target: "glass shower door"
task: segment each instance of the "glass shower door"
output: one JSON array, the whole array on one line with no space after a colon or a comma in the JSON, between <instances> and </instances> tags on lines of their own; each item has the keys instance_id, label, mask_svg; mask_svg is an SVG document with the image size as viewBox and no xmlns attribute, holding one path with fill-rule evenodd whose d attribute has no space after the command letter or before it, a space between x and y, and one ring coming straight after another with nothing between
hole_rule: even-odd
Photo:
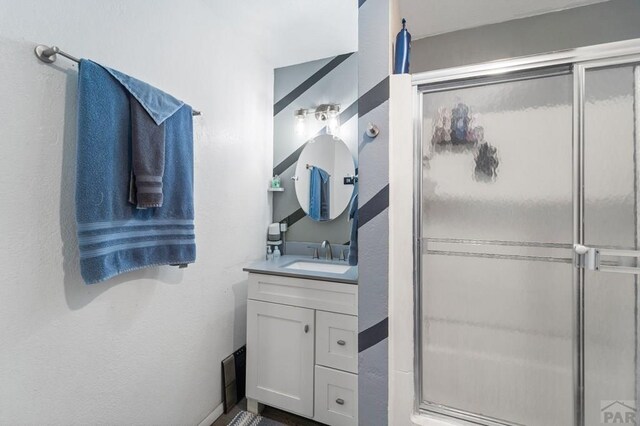
<instances>
[{"instance_id":1,"label":"glass shower door","mask_svg":"<svg viewBox=\"0 0 640 426\"><path fill-rule=\"evenodd\" d=\"M580 256L584 298L584 407L585 425L590 426L605 424L635 424L636 391L637 315L638 245L638 121L638 66L628 64L611 67L599 67L597 62L594 67L587 65L581 75L584 80L582 142L583 159L582 176L582 242L576 250Z\"/></svg>"},{"instance_id":2,"label":"glass shower door","mask_svg":"<svg viewBox=\"0 0 640 426\"><path fill-rule=\"evenodd\" d=\"M418 178L417 254L416 389L419 409L484 425L594 426L605 424L637 424L638 390L638 277L640 273L640 59L639 55L471 78L465 81L437 82L418 86L422 161Z\"/></svg>"},{"instance_id":3,"label":"glass shower door","mask_svg":"<svg viewBox=\"0 0 640 426\"><path fill-rule=\"evenodd\" d=\"M421 374L418 389L422 409L483 424L502 425L572 425L575 421L574 397L573 230L572 179L572 74L567 70L514 76L508 80L479 82L453 87L422 87L422 198L420 285L420 311L418 360Z\"/></svg>"}]
</instances>

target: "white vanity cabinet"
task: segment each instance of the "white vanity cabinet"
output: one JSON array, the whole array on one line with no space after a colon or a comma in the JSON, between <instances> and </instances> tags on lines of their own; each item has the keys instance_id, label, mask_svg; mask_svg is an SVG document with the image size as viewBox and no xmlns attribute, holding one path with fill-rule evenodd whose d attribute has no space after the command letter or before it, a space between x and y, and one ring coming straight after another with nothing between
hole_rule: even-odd
<instances>
[{"instance_id":1,"label":"white vanity cabinet","mask_svg":"<svg viewBox=\"0 0 640 426\"><path fill-rule=\"evenodd\" d=\"M249 280L247 314L247 374L246 391L250 407L257 406L256 402L276 407L333 426L357 426L357 394L358 390L357 367L357 285L353 284L253 273L249 273Z\"/></svg>"}]
</instances>

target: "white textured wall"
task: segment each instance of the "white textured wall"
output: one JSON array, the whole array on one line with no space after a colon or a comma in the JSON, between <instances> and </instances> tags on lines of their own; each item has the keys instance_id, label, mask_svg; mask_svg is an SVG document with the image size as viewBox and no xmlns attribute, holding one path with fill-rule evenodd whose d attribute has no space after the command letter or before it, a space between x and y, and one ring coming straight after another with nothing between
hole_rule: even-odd
<instances>
[{"instance_id":1,"label":"white textured wall","mask_svg":"<svg viewBox=\"0 0 640 426\"><path fill-rule=\"evenodd\" d=\"M150 1L16 1L0 0L0 132L2 147L0 165L0 424L123 424L190 425L197 424L221 403L220 360L245 342L246 277L240 267L262 254L265 230L271 216L265 185L272 166L273 72L260 37L260 18L226 0ZM90 58L152 83L201 110L205 116L195 119L195 194L198 261L185 270L169 267L147 269L88 287L79 277L74 212L76 66L61 57L54 67L39 62L31 52L36 42L57 45L74 55ZM234 18L241 23L242 36L232 37Z\"/></svg>"}]
</instances>

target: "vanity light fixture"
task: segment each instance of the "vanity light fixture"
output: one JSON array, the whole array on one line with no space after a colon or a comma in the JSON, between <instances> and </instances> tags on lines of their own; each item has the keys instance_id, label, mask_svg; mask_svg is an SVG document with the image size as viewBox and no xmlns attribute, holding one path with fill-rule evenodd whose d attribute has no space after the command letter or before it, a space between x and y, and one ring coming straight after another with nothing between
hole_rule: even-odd
<instances>
[{"instance_id":1,"label":"vanity light fixture","mask_svg":"<svg viewBox=\"0 0 640 426\"><path fill-rule=\"evenodd\" d=\"M323 104L312 110L302 108L294 111L294 116L296 120L296 133L299 135L304 135L305 129L305 121L307 116L313 113L318 121L325 122L327 129L327 134L338 137L340 129L340 123L339 119L340 105L336 104Z\"/></svg>"}]
</instances>

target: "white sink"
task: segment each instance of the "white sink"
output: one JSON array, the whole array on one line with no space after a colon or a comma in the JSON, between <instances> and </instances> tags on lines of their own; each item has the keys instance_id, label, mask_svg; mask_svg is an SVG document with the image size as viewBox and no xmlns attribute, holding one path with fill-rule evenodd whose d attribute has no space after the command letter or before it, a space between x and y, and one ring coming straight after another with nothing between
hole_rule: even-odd
<instances>
[{"instance_id":1,"label":"white sink","mask_svg":"<svg viewBox=\"0 0 640 426\"><path fill-rule=\"evenodd\" d=\"M345 264L325 263L305 261L296 261L284 267L284 268L289 269L310 271L315 272L323 272L339 274L343 274L349 270L351 266Z\"/></svg>"}]
</instances>

